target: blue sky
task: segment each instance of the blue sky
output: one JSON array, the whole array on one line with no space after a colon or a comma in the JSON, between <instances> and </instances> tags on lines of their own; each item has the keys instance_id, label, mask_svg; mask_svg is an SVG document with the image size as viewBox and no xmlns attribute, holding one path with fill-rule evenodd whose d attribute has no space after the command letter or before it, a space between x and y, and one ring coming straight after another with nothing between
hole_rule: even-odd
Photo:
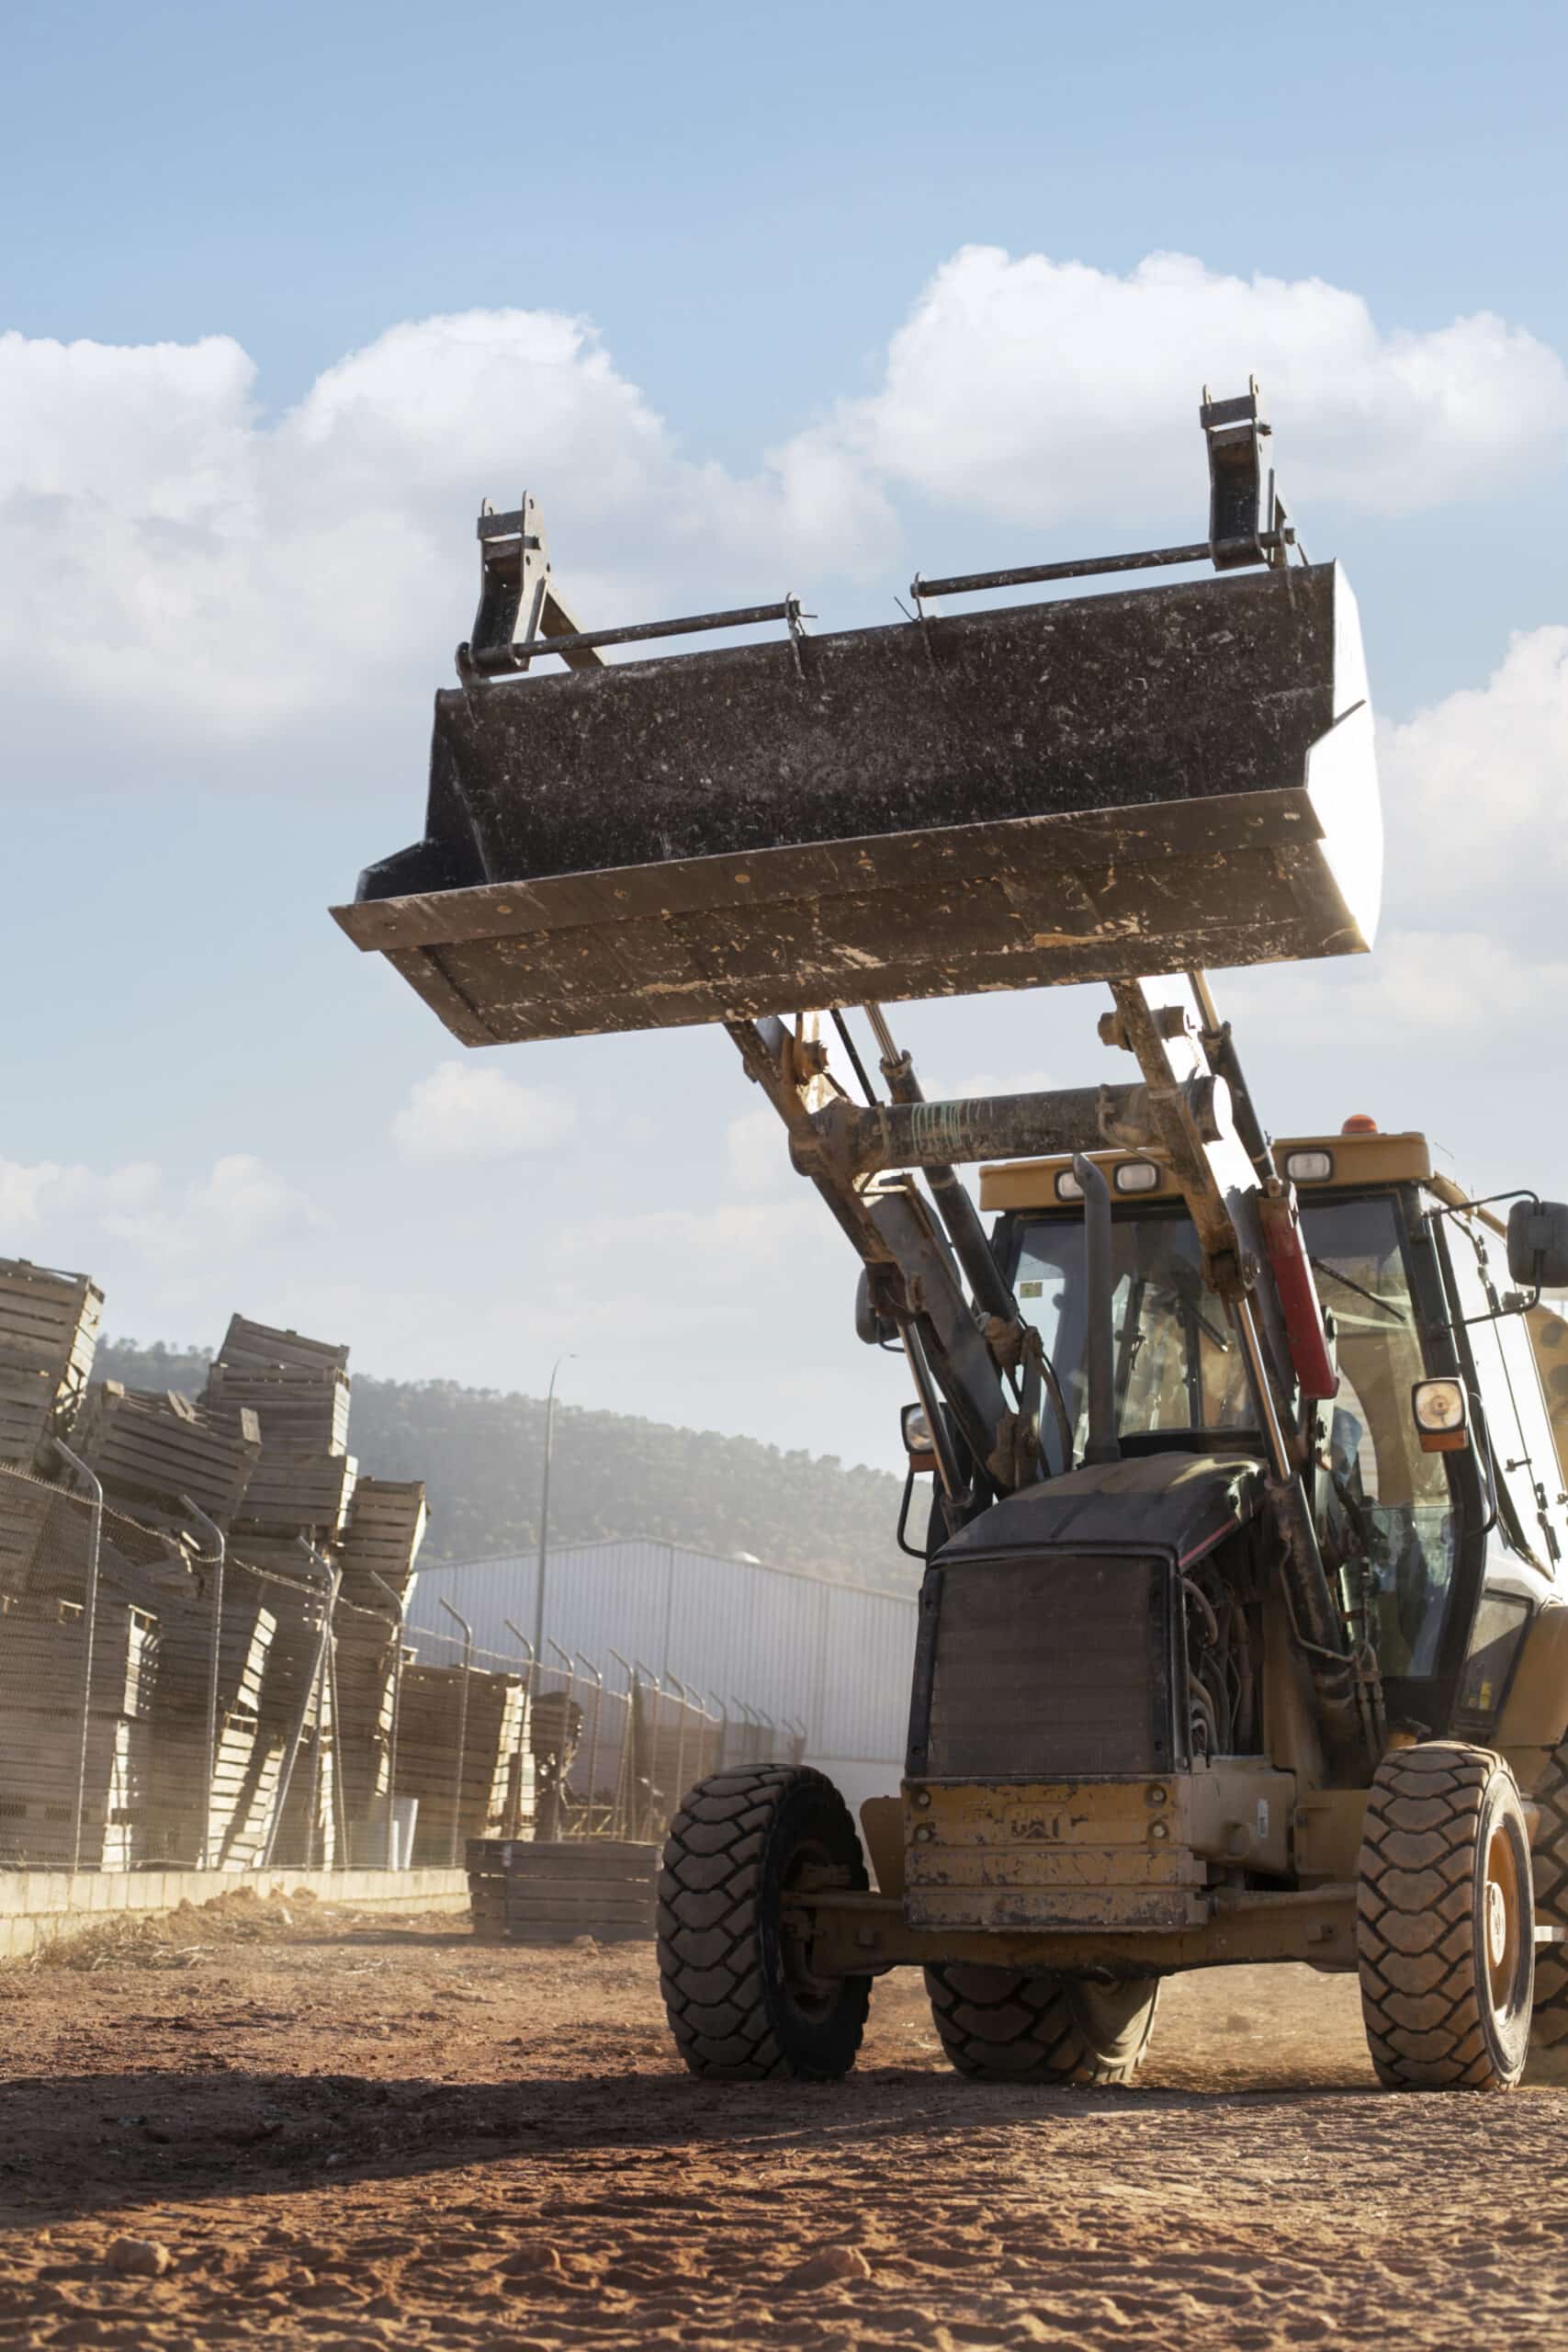
<instances>
[{"instance_id":1,"label":"blue sky","mask_svg":"<svg viewBox=\"0 0 1568 2352\"><path fill-rule=\"evenodd\" d=\"M831 624L887 616L909 571L1080 552L1201 530L1196 380L1258 365L1308 546L1343 556L1359 592L1385 744L1393 846L1388 933L1371 968L1228 982L1266 1113L1283 1129L1366 1108L1432 1129L1476 1182L1568 1192L1568 1120L1551 1089L1567 997L1556 798L1568 737L1564 695L1563 102L1568 14L1544 6L1295 8L1254 20L1142 6L675 7L478 17L411 6L40 7L12 5L0 114L0 189L10 225L0 295L0 671L11 719L1 787L12 858L0 1247L102 1272L115 1330L215 1337L231 1305L352 1340L363 1367L540 1389L558 1348L577 1342L580 1398L887 1461L897 1377L848 1337L852 1261L762 1136L720 1038L589 1042L493 1057L502 1092L429 1091L457 1049L400 982L348 948L322 913L363 864L418 831L428 700L472 611L472 511L526 484L544 499L562 573L605 620L801 588ZM934 1084L1102 1075L1088 995L900 1014Z\"/></svg>"}]
</instances>

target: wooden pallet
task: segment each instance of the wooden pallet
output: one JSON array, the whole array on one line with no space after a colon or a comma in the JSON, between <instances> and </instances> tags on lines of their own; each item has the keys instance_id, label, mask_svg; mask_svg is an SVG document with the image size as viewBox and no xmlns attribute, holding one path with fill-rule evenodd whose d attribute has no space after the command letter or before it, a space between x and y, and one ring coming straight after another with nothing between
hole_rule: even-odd
<instances>
[{"instance_id":1,"label":"wooden pallet","mask_svg":"<svg viewBox=\"0 0 1568 2352\"><path fill-rule=\"evenodd\" d=\"M110 1494L150 1501L175 1510L185 1496L213 1519L228 1521L239 1508L260 1458L260 1434L254 1417L242 1416L236 1430L222 1429L178 1392L132 1391L113 1381L91 1388L80 1430L78 1449Z\"/></svg>"},{"instance_id":2,"label":"wooden pallet","mask_svg":"<svg viewBox=\"0 0 1568 2352\"><path fill-rule=\"evenodd\" d=\"M596 1838L554 1841L485 1838L469 1840L465 1854L477 1935L536 1944L566 1944L585 1934L601 1942L644 1941L653 1939L660 1849L656 1844Z\"/></svg>"}]
</instances>

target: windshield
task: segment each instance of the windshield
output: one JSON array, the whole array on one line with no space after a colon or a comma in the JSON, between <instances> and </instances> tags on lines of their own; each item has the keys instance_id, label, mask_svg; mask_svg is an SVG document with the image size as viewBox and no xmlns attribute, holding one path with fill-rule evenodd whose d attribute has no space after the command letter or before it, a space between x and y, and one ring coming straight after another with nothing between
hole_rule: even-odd
<instances>
[{"instance_id":1,"label":"windshield","mask_svg":"<svg viewBox=\"0 0 1568 2352\"><path fill-rule=\"evenodd\" d=\"M1320 1465L1350 1547L1369 1560L1379 1656L1387 1672L1416 1676L1433 1673L1457 1538L1445 1456L1421 1451L1410 1412L1411 1388L1425 1372L1393 1200L1303 1202L1303 1226L1322 1299L1337 1328L1339 1381ZM1201 1282L1196 1237L1184 1211L1149 1211L1112 1218L1114 1385L1119 1430L1126 1436L1244 1430L1252 1420L1241 1355L1219 1301ZM1083 1230L1080 1219L1022 1220L1016 1284L1022 1312L1036 1324L1057 1372L1080 1460L1087 1421Z\"/></svg>"}]
</instances>

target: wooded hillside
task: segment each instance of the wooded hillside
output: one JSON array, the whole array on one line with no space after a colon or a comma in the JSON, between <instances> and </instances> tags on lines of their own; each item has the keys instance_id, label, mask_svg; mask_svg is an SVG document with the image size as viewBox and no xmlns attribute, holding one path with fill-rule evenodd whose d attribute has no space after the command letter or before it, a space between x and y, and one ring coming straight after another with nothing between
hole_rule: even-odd
<instances>
[{"instance_id":1,"label":"wooded hillside","mask_svg":"<svg viewBox=\"0 0 1568 2352\"><path fill-rule=\"evenodd\" d=\"M628 1416L557 1405L549 1527L553 1544L637 1536L655 1537L722 1555L749 1552L766 1563L886 1589L909 1590L918 1580L918 1564L898 1553L894 1533L903 1486L893 1475L743 1438L663 1425ZM425 1562L479 1557L536 1546L545 1412L543 1400L441 1383L400 1383L353 1373L350 1448L367 1475L426 1480L432 1511ZM134 1386L199 1391L209 1366L205 1353L113 1340L99 1344L95 1374Z\"/></svg>"}]
</instances>

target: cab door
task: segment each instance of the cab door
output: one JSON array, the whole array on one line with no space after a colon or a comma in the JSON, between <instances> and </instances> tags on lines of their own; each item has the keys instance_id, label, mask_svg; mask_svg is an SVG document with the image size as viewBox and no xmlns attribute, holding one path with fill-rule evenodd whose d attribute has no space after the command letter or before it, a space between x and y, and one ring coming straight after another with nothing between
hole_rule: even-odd
<instances>
[{"instance_id":1,"label":"cab door","mask_svg":"<svg viewBox=\"0 0 1568 2352\"><path fill-rule=\"evenodd\" d=\"M1483 1589L1472 1628L1457 1695L1455 1729L1470 1736L1484 1736L1500 1708L1531 1611L1557 1580L1568 1532L1554 1434L1525 1317L1498 1311L1508 1283L1501 1239L1490 1236L1475 1218L1451 1214L1435 1216L1461 1330L1456 1331L1461 1355L1469 1359L1479 1411L1474 1435L1492 1489L1494 1522L1487 1546Z\"/></svg>"}]
</instances>

